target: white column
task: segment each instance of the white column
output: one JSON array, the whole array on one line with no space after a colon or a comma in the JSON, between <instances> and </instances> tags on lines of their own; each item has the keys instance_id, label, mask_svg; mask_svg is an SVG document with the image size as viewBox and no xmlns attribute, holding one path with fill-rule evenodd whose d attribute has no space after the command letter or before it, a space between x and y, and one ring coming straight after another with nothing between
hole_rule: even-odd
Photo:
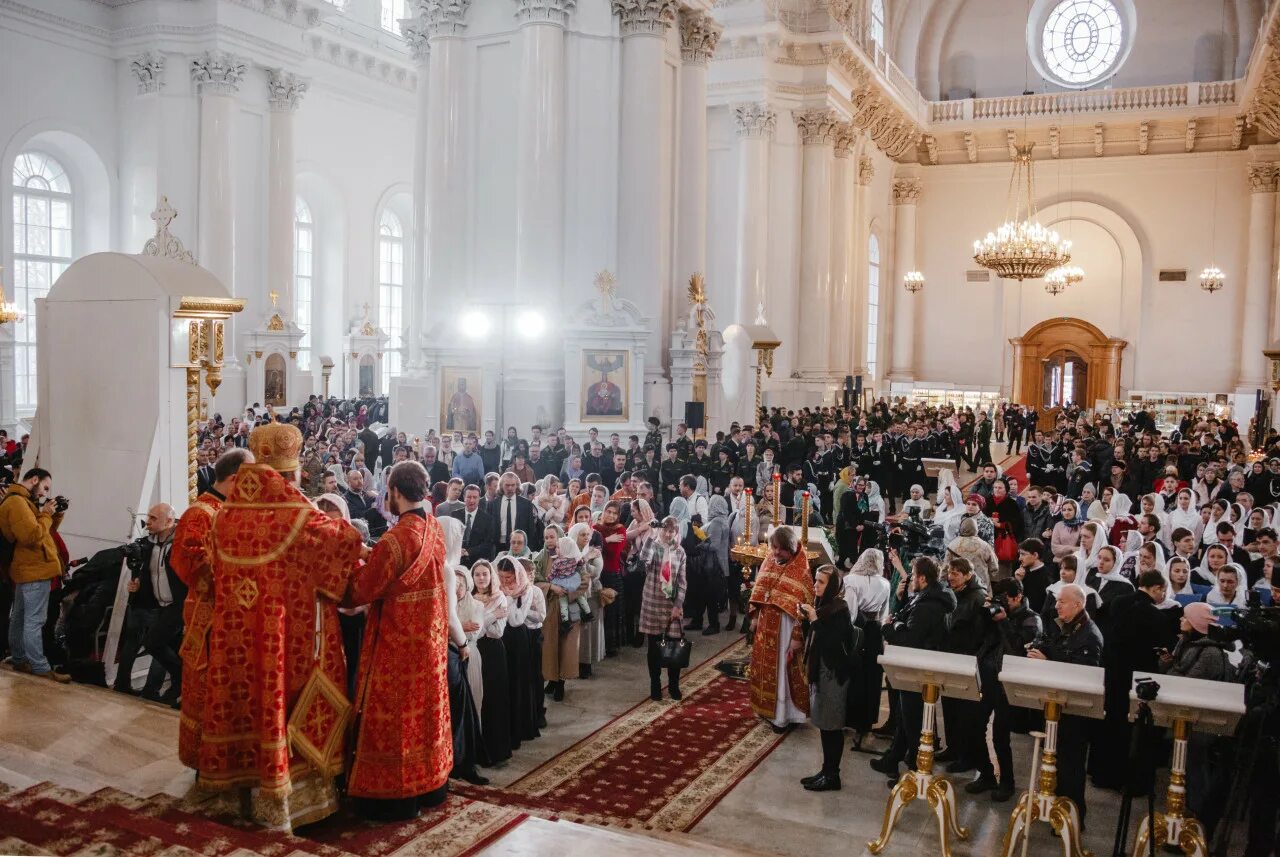
<instances>
[{"instance_id":1,"label":"white column","mask_svg":"<svg viewBox=\"0 0 1280 857\"><path fill-rule=\"evenodd\" d=\"M895 265L890 275L886 277L882 267L881 295L892 294L890 305L893 311L891 361L891 369L887 380L898 382L914 382L914 343L917 294L908 293L902 285L902 278L905 273L916 269L916 207L921 191L921 178L908 176L895 179L893 188Z\"/></svg>"},{"instance_id":2,"label":"white column","mask_svg":"<svg viewBox=\"0 0 1280 857\"><path fill-rule=\"evenodd\" d=\"M1276 225L1277 181L1280 176L1280 165L1273 162L1256 162L1248 165L1251 190L1247 266L1241 335L1237 392L1252 395L1255 389L1268 387L1269 364L1261 351L1268 346L1269 309L1274 263L1273 238Z\"/></svg>"},{"instance_id":3,"label":"white column","mask_svg":"<svg viewBox=\"0 0 1280 857\"><path fill-rule=\"evenodd\" d=\"M426 220L428 163L427 158L427 138L429 122L429 42L424 18L418 17L401 22L401 31L415 63L417 76L412 184L413 220L410 245L411 263L406 281L405 322L407 333L403 338L407 350L405 370L401 376L417 376L423 373L421 348L424 331L427 260L426 242L423 237ZM397 413L392 413L392 422L397 425L407 424ZM400 396L392 396L392 408L398 408Z\"/></svg>"},{"instance_id":4,"label":"white column","mask_svg":"<svg viewBox=\"0 0 1280 857\"><path fill-rule=\"evenodd\" d=\"M424 220L419 239L425 243L425 273L420 318L442 321L455 317L456 302L468 291L466 259L467 177L463 139L463 116L466 92L465 72L466 56L461 36L466 27L465 18L473 0L451 0L447 5L429 0L418 0L420 15L428 37L429 51L427 78L426 167Z\"/></svg>"},{"instance_id":5,"label":"white column","mask_svg":"<svg viewBox=\"0 0 1280 857\"><path fill-rule=\"evenodd\" d=\"M831 333L828 365L833 379L838 379L851 372L855 364L850 362L851 344L851 324L850 312L853 306L854 284L852 263L855 184L856 180L854 162L851 156L854 146L853 128L847 123L839 123L834 144L833 187L833 203L831 224L832 242L832 272Z\"/></svg>"},{"instance_id":6,"label":"white column","mask_svg":"<svg viewBox=\"0 0 1280 857\"><path fill-rule=\"evenodd\" d=\"M565 27L577 0L517 0L516 16L521 28L522 52L518 85L516 223L516 292L519 300L546 306L554 305L563 284L565 151Z\"/></svg>"},{"instance_id":7,"label":"white column","mask_svg":"<svg viewBox=\"0 0 1280 857\"><path fill-rule=\"evenodd\" d=\"M798 322L798 369L806 380L825 380L828 374L832 300L831 268L833 148L837 126L834 112L827 109L814 109L794 114L803 144L802 161L801 246Z\"/></svg>"},{"instance_id":8,"label":"white column","mask_svg":"<svg viewBox=\"0 0 1280 857\"><path fill-rule=\"evenodd\" d=\"M868 314L867 294L869 225L867 216L869 187L874 178L874 166L870 156L863 154L858 157L855 177L853 234L851 248L852 300L847 317L851 328L850 338L852 374L863 376L863 387L871 387L874 379L870 379L866 357Z\"/></svg>"},{"instance_id":9,"label":"white column","mask_svg":"<svg viewBox=\"0 0 1280 857\"><path fill-rule=\"evenodd\" d=\"M663 375L662 354L667 331L663 330L670 291L666 286L669 271L662 266L664 236L669 234L670 214L663 206L663 151L666 143L663 90L665 38L676 17L677 0L612 0L612 11L620 18L622 42L618 219L618 279L623 293L635 296L638 308L650 320L651 332L647 342L646 382L658 382Z\"/></svg>"},{"instance_id":10,"label":"white column","mask_svg":"<svg viewBox=\"0 0 1280 857\"><path fill-rule=\"evenodd\" d=\"M292 321L294 314L295 197L294 113L308 85L306 81L280 69L267 69L267 80L270 111L268 153L267 250L267 290L279 293L279 311L282 318Z\"/></svg>"},{"instance_id":11,"label":"white column","mask_svg":"<svg viewBox=\"0 0 1280 857\"><path fill-rule=\"evenodd\" d=\"M676 241L676 266L673 298L675 307L685 306L685 285L692 274L706 271L707 243L707 184L708 180L707 105L707 82L708 66L723 30L709 14L685 9L679 15L682 61L679 96L680 128L678 163Z\"/></svg>"}]
</instances>

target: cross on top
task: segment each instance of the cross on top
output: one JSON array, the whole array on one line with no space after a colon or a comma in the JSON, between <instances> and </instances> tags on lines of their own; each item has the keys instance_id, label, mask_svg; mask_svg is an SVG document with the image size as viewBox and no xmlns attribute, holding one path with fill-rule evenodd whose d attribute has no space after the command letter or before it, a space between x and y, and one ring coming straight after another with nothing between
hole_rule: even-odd
<instances>
[{"instance_id":1,"label":"cross on top","mask_svg":"<svg viewBox=\"0 0 1280 857\"><path fill-rule=\"evenodd\" d=\"M607 301L612 301L616 293L616 276L610 271L606 269L597 273L594 279L594 285L597 290Z\"/></svg>"},{"instance_id":2,"label":"cross on top","mask_svg":"<svg viewBox=\"0 0 1280 857\"><path fill-rule=\"evenodd\" d=\"M274 308L278 305L279 292L274 289L269 292L269 297Z\"/></svg>"},{"instance_id":3,"label":"cross on top","mask_svg":"<svg viewBox=\"0 0 1280 857\"><path fill-rule=\"evenodd\" d=\"M172 208L166 196L161 196L157 208L151 213L150 218L156 223L158 233L167 232L168 228L177 215L176 210Z\"/></svg>"}]
</instances>

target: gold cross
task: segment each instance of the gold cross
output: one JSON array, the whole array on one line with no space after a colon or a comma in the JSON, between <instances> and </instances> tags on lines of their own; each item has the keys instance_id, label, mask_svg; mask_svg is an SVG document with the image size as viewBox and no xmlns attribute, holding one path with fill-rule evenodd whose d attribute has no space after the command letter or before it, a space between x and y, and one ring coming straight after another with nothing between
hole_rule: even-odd
<instances>
[{"instance_id":1,"label":"gold cross","mask_svg":"<svg viewBox=\"0 0 1280 857\"><path fill-rule=\"evenodd\" d=\"M269 292L269 297L271 300L273 307L276 307L278 302L279 293L274 289Z\"/></svg>"},{"instance_id":2,"label":"gold cross","mask_svg":"<svg viewBox=\"0 0 1280 857\"><path fill-rule=\"evenodd\" d=\"M601 295L607 299L612 300L616 292L616 278L614 274L607 270L602 270L596 274L594 281L594 285Z\"/></svg>"}]
</instances>

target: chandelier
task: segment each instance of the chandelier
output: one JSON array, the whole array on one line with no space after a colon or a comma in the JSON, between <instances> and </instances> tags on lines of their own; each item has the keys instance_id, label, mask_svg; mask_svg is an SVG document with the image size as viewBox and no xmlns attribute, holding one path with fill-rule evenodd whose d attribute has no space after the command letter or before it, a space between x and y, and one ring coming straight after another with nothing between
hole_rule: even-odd
<instances>
[{"instance_id":1,"label":"chandelier","mask_svg":"<svg viewBox=\"0 0 1280 857\"><path fill-rule=\"evenodd\" d=\"M1045 274L1045 290L1051 295L1056 296L1067 289L1068 285L1065 273L1063 268L1056 268Z\"/></svg>"},{"instance_id":2,"label":"chandelier","mask_svg":"<svg viewBox=\"0 0 1280 857\"><path fill-rule=\"evenodd\" d=\"M22 321L25 317L25 313L14 303L6 300L2 281L0 281L0 324ZM4 269L0 267L0 272Z\"/></svg>"},{"instance_id":3,"label":"chandelier","mask_svg":"<svg viewBox=\"0 0 1280 857\"><path fill-rule=\"evenodd\" d=\"M925 284L925 279L923 274L918 271L909 271L903 276L904 286L907 291L913 294L917 293L923 289Z\"/></svg>"},{"instance_id":4,"label":"chandelier","mask_svg":"<svg viewBox=\"0 0 1280 857\"><path fill-rule=\"evenodd\" d=\"M1217 266L1211 266L1204 269L1200 275L1200 287L1211 294L1223 288L1225 284L1225 275Z\"/></svg>"},{"instance_id":5,"label":"chandelier","mask_svg":"<svg viewBox=\"0 0 1280 857\"><path fill-rule=\"evenodd\" d=\"M1035 219L1036 212L1033 199L1033 167L1031 155L1034 143L1016 147L1013 173L1010 180L1005 222L994 232L989 232L985 238L974 242L974 259L980 266L993 270L1000 278L1021 280L1043 277L1049 270L1065 265L1070 259L1070 241L1063 241L1056 231L1046 228ZM1020 197L1025 185L1025 210Z\"/></svg>"}]
</instances>

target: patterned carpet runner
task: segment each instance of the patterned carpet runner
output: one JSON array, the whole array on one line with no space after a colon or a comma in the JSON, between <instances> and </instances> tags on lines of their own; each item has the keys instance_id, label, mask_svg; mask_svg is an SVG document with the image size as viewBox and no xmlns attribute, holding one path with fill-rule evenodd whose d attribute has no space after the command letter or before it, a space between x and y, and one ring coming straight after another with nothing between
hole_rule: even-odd
<instances>
[{"instance_id":1,"label":"patterned carpet runner","mask_svg":"<svg viewBox=\"0 0 1280 857\"><path fill-rule=\"evenodd\" d=\"M713 657L681 678L684 697L680 703L644 701L508 787L462 787L465 794L489 802L522 807L534 815L601 826L686 833L782 741L750 708L747 683L724 678L714 667L721 657ZM746 648L740 642L722 654L739 656Z\"/></svg>"},{"instance_id":2,"label":"patterned carpet runner","mask_svg":"<svg viewBox=\"0 0 1280 857\"><path fill-rule=\"evenodd\" d=\"M305 829L300 837L272 832L230 819L214 819L186 810L182 799L162 794L142 799L108 787L90 795L44 783L20 791L0 792L0 854L43 854L106 857L185 857L193 854L208 857L354 857L428 857L466 857L491 843L528 817L519 811L453 795L444 806L423 814L418 820L399 824L373 825L337 816Z\"/></svg>"}]
</instances>

